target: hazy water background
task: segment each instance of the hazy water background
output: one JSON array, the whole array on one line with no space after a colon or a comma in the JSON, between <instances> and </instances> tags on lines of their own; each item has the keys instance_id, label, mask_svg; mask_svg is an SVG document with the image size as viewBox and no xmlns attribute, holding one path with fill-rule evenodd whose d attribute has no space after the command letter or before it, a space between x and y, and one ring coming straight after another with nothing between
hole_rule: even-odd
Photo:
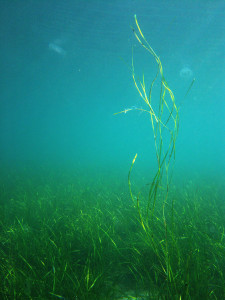
<instances>
[{"instance_id":1,"label":"hazy water background","mask_svg":"<svg viewBox=\"0 0 225 300\"><path fill-rule=\"evenodd\" d=\"M165 77L174 93L178 106L182 103L180 111L180 127L176 150L176 164L175 171L181 178L199 176L222 178L225 168L224 150L225 80L225 1L138 1L29 1L0 1L0 59L1 63L0 82L0 152L1 162L14 168L18 165L28 166L45 164L65 166L71 165L78 166L82 169L106 170L110 173L120 169L126 176L135 153L139 153L135 169L141 173L146 169L152 171L155 165L155 155L152 131L147 115L141 114L135 111L114 116L114 113L133 106L143 106L133 83L130 70L132 51L134 46L134 61L137 74L141 77L144 72L146 81L150 83L158 70L154 60L137 43L129 26L134 26L134 14L136 14L143 32L147 39L162 61ZM188 96L183 98L194 77L196 80ZM184 67L190 70L190 76L181 76Z\"/></svg>"}]
</instances>

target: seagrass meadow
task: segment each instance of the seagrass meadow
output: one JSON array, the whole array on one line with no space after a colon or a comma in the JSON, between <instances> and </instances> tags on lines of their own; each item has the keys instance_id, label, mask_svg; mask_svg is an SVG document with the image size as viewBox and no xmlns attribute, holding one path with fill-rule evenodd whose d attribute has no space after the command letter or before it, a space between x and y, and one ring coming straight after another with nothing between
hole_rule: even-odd
<instances>
[{"instance_id":1,"label":"seagrass meadow","mask_svg":"<svg viewBox=\"0 0 225 300\"><path fill-rule=\"evenodd\" d=\"M147 192L140 196L142 219L140 213L131 201L126 183L122 184L117 175L107 173L83 175L82 170L68 169L58 176L59 168L38 169L1 172L0 233L0 291L1 299L223 299L225 291L224 281L225 267L224 217L225 207L222 198L222 187L216 182L207 182L197 179L180 186L171 185L164 216L162 216L162 202L159 197L155 206L155 212L150 221L146 218L144 209ZM95 176L100 178L96 183Z\"/></svg>"},{"instance_id":2,"label":"seagrass meadow","mask_svg":"<svg viewBox=\"0 0 225 300\"><path fill-rule=\"evenodd\" d=\"M167 66L163 55L159 56L153 44L149 42L148 25L133 13L130 32L133 46L129 48L129 62L125 62L126 71L115 68L114 64L107 61L105 71L101 63L102 53L95 53L94 46L105 47L110 38L97 37L83 45L77 50L69 33L62 38L48 42L48 56L41 59L38 55L39 63L31 59L29 66L23 63L32 75L30 91L28 86L29 80L25 75L25 86L16 105L16 109L6 101L11 113L1 119L1 137L0 177L0 300L58 300L208 300L225 300L225 216L223 142L221 138L220 116L214 121L213 117L219 106L213 107L210 96L220 98L218 84L221 80L210 81L210 88L202 87L203 99L191 95L197 93L204 71L194 74L190 66L183 66L179 72L179 80L175 83L167 70L176 68L171 61L176 60L179 50L171 50L170 36L167 30L165 35L155 34L166 52L174 54L165 57L171 60ZM105 2L101 11L92 6L97 27ZM118 31L109 31L116 41L124 40ZM4 97L17 97L9 88ZM203 51L196 62L203 64ZM80 26L83 36L90 33ZM58 16L57 9L47 15ZM22 82L18 78L17 89L21 89ZM129 77L129 81L124 80L124 73ZM85 5L85 15L90 13ZM221 41L218 36L216 46ZM39 71L41 78L35 77ZM74 96L76 103L71 102Z\"/></svg>"}]
</instances>

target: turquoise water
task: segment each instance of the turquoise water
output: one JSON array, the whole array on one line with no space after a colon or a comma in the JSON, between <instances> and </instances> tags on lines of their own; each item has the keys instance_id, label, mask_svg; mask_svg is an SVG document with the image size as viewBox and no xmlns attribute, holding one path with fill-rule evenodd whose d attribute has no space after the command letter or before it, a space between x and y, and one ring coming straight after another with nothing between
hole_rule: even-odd
<instances>
[{"instance_id":1,"label":"turquoise water","mask_svg":"<svg viewBox=\"0 0 225 300\"><path fill-rule=\"evenodd\" d=\"M224 50L225 4L221 1L95 1L52 1L0 2L1 67L0 82L0 158L2 167L0 177L1 192L0 251L2 257L0 263L0 278L3 283L0 292L1 299L113 299L201 299L223 299L225 292L223 284L225 275L224 212L224 178L225 164L224 115L225 57ZM178 113L176 127L172 127L173 119L168 122L169 131L164 124L170 113L162 118L164 151L170 144L171 130L179 130L168 171L171 185L167 185L166 168L162 178L153 180L158 168L154 136L160 142L159 131L153 131L150 114L142 111L148 108L139 94L132 78L132 56L136 82L144 80L148 97L151 84L157 74L158 66L154 57L144 49L135 37L132 28L138 33L134 17L135 13L145 37L160 59L163 66L163 78L159 75L152 89L151 106L154 112L159 111L162 82L166 82L173 92ZM136 152L137 158L130 174L130 191L127 177ZM174 117L176 111L168 94L167 99ZM149 198L151 187L156 188L156 195ZM152 123L157 126L156 118ZM127 113L114 114L123 111Z\"/></svg>"}]
</instances>

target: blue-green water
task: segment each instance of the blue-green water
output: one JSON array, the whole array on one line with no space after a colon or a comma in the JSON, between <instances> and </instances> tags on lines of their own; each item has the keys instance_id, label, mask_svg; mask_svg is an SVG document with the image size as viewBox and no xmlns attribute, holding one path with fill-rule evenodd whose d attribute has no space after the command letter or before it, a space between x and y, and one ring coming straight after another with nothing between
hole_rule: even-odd
<instances>
[{"instance_id":1,"label":"blue-green water","mask_svg":"<svg viewBox=\"0 0 225 300\"><path fill-rule=\"evenodd\" d=\"M177 169L184 164L192 168L197 172L203 167L213 168L215 172L224 171L224 137L223 133L224 99L224 1L175 1L171 2L157 1L150 3L143 1L75 1L67 1L63 5L60 0L44 3L27 1L23 3L1 2L1 158L5 161L33 162L54 161L78 162L101 166L107 164L128 164L136 151L143 160L151 160L152 134L142 114L132 113L116 117L112 114L130 106L143 106L132 81L130 69L131 64L132 46L134 47L134 62L139 78L145 73L146 82L151 82L157 70L154 60L139 48L130 27L134 25L133 15L137 14L143 32L153 48L162 60L166 79L173 91L178 105L182 102L180 113L180 130L177 145ZM190 77L184 78L179 74L185 66L192 70ZM196 80L187 98L182 100L194 76ZM51 42L66 52L61 54L49 48Z\"/></svg>"},{"instance_id":2,"label":"blue-green water","mask_svg":"<svg viewBox=\"0 0 225 300\"><path fill-rule=\"evenodd\" d=\"M57 299L57 295L69 299L119 299L130 290L133 297L145 292L145 299L213 299L223 299L225 291L223 284L225 269L224 220L222 216L224 209L225 141L224 137L225 93L225 1L130 1L30 1L0 1L0 59L1 63L0 82L0 134L1 190L0 200L1 212L1 246L0 277L4 284L0 291L2 299L35 299ZM147 109L132 80L132 52L136 79L145 80L147 95L158 68L155 59L137 41L131 27L135 28L135 13L143 34L162 62L164 77L174 95L179 114L179 130L175 148L176 158L170 165L173 175L169 190L168 203L164 201L165 180L157 182L157 210L154 217L162 222L151 227L148 218L144 213L150 185L158 168L152 126L149 115L135 108ZM127 176L136 152L138 156L132 169L131 184L136 200L142 203L134 209L128 187ZM154 111L159 110L161 81L156 81L152 93L152 106ZM189 255L186 261L182 251L188 246L180 243L180 239L189 239ZM153 278L144 268L145 260L147 265L156 265ZM27 249L32 234L36 249ZM206 246L210 248L199 257L196 253ZM204 285L210 286L207 295L203 293ZM168 145L170 136L164 136L164 143ZM31 253L36 252L38 258L36 262ZM96 235L89 229L96 226ZM213 276L201 276L203 271ZM195 279L190 277L193 272L197 274ZM167 246L161 246L164 240L168 242ZM110 263L107 250L113 258ZM132 108L125 113L114 114ZM173 255L180 258L178 264ZM87 234L90 239L86 246ZM164 208L168 205L166 214Z\"/></svg>"}]
</instances>

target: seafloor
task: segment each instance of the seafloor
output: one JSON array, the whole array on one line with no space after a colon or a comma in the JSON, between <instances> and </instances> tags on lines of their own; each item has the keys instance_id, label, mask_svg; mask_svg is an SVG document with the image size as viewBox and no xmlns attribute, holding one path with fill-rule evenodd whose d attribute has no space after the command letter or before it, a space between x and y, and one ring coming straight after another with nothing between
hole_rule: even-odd
<instances>
[{"instance_id":1,"label":"seafloor","mask_svg":"<svg viewBox=\"0 0 225 300\"><path fill-rule=\"evenodd\" d=\"M213 182L199 177L176 184L175 180L170 186L168 197L165 202L163 187L158 193L154 207L148 197L148 187L143 177L143 184L136 183L135 177L132 184L133 203L131 199L126 178L110 171L96 173L73 168L69 170L39 168L2 170L0 184L0 299L56 299L77 300L88 299L93 300L140 299L225 299L225 206L222 182Z\"/></svg>"}]
</instances>

